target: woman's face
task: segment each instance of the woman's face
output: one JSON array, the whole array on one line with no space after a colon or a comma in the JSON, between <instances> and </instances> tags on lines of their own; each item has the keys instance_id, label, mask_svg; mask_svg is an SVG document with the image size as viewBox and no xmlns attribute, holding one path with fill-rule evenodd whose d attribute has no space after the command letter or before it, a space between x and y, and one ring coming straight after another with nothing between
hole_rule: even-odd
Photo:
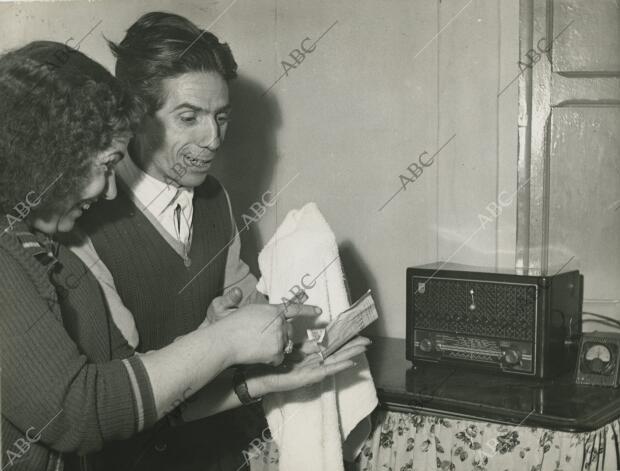
<instances>
[{"instance_id":1,"label":"woman's face","mask_svg":"<svg viewBox=\"0 0 620 471\"><path fill-rule=\"evenodd\" d=\"M129 137L116 138L110 147L96 156L92 162L91 177L82 190L80 195L67 203L63 211L43 218L39 215L32 222L35 228L47 234L53 234L57 232L68 232L72 230L77 219L96 201L100 198L109 199L114 199L117 193L114 167L126 154Z\"/></svg>"}]
</instances>

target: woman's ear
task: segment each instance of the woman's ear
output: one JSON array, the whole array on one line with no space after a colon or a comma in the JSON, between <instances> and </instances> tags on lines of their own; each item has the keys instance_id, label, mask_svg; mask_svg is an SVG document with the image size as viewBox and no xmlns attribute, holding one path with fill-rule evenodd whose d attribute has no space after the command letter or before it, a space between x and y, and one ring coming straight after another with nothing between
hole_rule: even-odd
<instances>
[{"instance_id":1,"label":"woman's ear","mask_svg":"<svg viewBox=\"0 0 620 471\"><path fill-rule=\"evenodd\" d=\"M110 156L110 154L107 149L106 151L98 153L95 158L95 162L94 163L96 168L102 167L106 167L107 165L112 159Z\"/></svg>"},{"instance_id":2,"label":"woman's ear","mask_svg":"<svg viewBox=\"0 0 620 471\"><path fill-rule=\"evenodd\" d=\"M117 136L109 147L96 155L94 164L95 168L105 167L109 170L113 170L115 165L121 160L127 156L129 143L132 136L131 134L126 134L121 136Z\"/></svg>"}]
</instances>

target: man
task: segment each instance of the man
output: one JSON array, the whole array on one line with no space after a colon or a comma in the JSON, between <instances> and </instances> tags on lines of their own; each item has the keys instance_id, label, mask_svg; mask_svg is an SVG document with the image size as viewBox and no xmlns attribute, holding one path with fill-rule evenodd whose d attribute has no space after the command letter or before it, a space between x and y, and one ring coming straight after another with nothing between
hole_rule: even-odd
<instances>
[{"instance_id":1,"label":"man","mask_svg":"<svg viewBox=\"0 0 620 471\"><path fill-rule=\"evenodd\" d=\"M240 243L227 194L217 180L208 174L211 164L225 137L231 109L227 83L236 76L236 64L228 46L182 17L165 13L148 13L130 27L122 42L110 45L117 59L116 75L144 105L147 113L129 148L129 156L118 165L119 195L114 201L100 201L82 221L81 226L92 242L89 250L79 249L100 280L115 320L129 341L141 352L158 349L213 319L205 319L208 305L227 288L238 287L220 308L223 312L240 304L260 301L260 294L255 291L256 280L239 257ZM244 434L234 411L172 429L164 422L158 431L108 449L108 469L211 469L234 470L243 464L242 451L250 440L259 435L265 424L263 417L252 432ZM225 405L239 400L234 394L230 377L224 377L209 387L215 413L230 407ZM241 422L252 416L246 412Z\"/></svg>"}]
</instances>

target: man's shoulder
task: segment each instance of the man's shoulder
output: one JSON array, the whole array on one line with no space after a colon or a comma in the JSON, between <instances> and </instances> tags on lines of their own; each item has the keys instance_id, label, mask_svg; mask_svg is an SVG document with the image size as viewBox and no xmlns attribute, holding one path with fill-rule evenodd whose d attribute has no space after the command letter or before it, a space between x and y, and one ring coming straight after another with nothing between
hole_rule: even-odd
<instances>
[{"instance_id":1,"label":"man's shoulder","mask_svg":"<svg viewBox=\"0 0 620 471\"><path fill-rule=\"evenodd\" d=\"M226 192L221 182L214 176L208 175L203 183L197 187L195 189L196 194L204 197L211 198L215 198L220 197L226 199Z\"/></svg>"},{"instance_id":2,"label":"man's shoulder","mask_svg":"<svg viewBox=\"0 0 620 471\"><path fill-rule=\"evenodd\" d=\"M78 219L78 224L85 232L90 234L103 226L117 221L132 216L135 209L132 204L130 199L124 192L119 189L117 196L111 200L100 200L95 204Z\"/></svg>"}]
</instances>

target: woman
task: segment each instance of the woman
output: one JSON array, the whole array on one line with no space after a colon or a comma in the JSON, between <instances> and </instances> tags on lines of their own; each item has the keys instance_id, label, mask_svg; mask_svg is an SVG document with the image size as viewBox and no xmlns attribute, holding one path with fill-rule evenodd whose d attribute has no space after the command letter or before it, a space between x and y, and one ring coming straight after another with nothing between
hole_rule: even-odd
<instances>
[{"instance_id":1,"label":"woman","mask_svg":"<svg viewBox=\"0 0 620 471\"><path fill-rule=\"evenodd\" d=\"M126 153L127 144L140 115L134 104L105 69L81 53L55 42L36 42L0 57L0 206L7 224L0 236L0 336L2 368L2 427L3 469L97 469L99 461L96 453L107 441L125 439L154 424L170 410L230 366L257 363L280 364L288 341L289 327L279 305L248 305L212 324L187 335L167 347L138 356L130 348L110 318L95 278L77 257L55 240L59 234L71 230L76 220L98 198L115 198L114 166ZM259 394L304 386L351 366L350 358L362 352L367 342L359 339L323 363L317 361L318 355L306 355L299 363L261 377L253 387ZM286 316L316 315L316 307L298 305L286 309ZM82 273L82 278L71 290L62 289L61 279L66 279L68 274Z\"/></svg>"}]
</instances>

